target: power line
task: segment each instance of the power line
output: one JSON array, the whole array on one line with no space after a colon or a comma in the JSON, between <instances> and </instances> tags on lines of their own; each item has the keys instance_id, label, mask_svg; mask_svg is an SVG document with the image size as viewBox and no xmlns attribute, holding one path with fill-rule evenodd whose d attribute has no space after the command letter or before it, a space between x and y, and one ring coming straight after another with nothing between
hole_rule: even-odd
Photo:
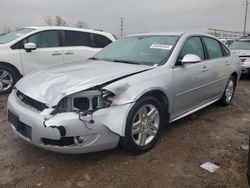
<instances>
[{"instance_id":1,"label":"power line","mask_svg":"<svg viewBox=\"0 0 250 188\"><path fill-rule=\"evenodd\" d=\"M246 4L244 5L246 5L245 16L244 25L243 36L246 36L246 29L247 19L248 5L248 0L246 0Z\"/></svg>"},{"instance_id":2,"label":"power line","mask_svg":"<svg viewBox=\"0 0 250 188\"><path fill-rule=\"evenodd\" d=\"M124 24L124 18L122 16L120 19L120 36L122 37L123 36Z\"/></svg>"},{"instance_id":3,"label":"power line","mask_svg":"<svg viewBox=\"0 0 250 188\"><path fill-rule=\"evenodd\" d=\"M126 17L126 19L128 19L132 21L135 21L140 19L151 18L158 17L169 16L173 16L184 15L198 13L202 12L203 13L204 11L213 9L218 8L230 6L236 4L238 4L238 2L234 2L236 1L233 2L222 4L215 6L210 7L202 9L196 10L187 11L182 13L178 12L180 13L175 13L156 15L143 16L133 17Z\"/></svg>"}]
</instances>

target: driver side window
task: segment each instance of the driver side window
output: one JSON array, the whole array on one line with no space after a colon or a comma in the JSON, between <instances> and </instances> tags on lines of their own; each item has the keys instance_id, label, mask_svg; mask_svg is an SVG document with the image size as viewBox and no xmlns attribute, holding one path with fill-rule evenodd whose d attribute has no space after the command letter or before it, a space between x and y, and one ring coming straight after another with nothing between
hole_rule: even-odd
<instances>
[{"instance_id":1,"label":"driver side window","mask_svg":"<svg viewBox=\"0 0 250 188\"><path fill-rule=\"evenodd\" d=\"M185 55L190 54L194 54L200 57L202 61L203 59L204 61L204 52L202 44L200 37L191 37L193 38L189 38L185 43L179 55L178 60L182 60Z\"/></svg>"}]
</instances>

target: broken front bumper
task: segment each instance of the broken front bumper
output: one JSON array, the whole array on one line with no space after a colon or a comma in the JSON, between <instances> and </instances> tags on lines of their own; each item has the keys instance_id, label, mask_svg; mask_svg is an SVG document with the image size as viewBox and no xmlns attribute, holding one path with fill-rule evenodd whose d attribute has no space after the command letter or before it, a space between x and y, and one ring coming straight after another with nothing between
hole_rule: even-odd
<instances>
[{"instance_id":1,"label":"broken front bumper","mask_svg":"<svg viewBox=\"0 0 250 188\"><path fill-rule=\"evenodd\" d=\"M89 123L90 118L86 116L86 121L79 120L79 115L73 112L57 114L45 120L46 115L42 115L42 113L28 106L23 103L16 97L15 92L12 92L9 97L8 102L9 119L10 123L16 134L25 140L39 147L52 151L64 153L84 153L105 150L115 148L118 144L119 140L119 136L113 132L104 125L98 122Z\"/></svg>"}]
</instances>

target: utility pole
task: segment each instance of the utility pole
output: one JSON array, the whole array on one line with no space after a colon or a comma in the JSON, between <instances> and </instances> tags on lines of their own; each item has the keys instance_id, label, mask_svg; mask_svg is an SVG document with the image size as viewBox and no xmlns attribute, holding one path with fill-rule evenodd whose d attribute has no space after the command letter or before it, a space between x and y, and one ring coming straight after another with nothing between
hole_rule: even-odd
<instances>
[{"instance_id":1,"label":"utility pole","mask_svg":"<svg viewBox=\"0 0 250 188\"><path fill-rule=\"evenodd\" d=\"M122 16L120 19L120 33L121 31L120 36L123 37L124 23L124 18Z\"/></svg>"},{"instance_id":2,"label":"utility pole","mask_svg":"<svg viewBox=\"0 0 250 188\"><path fill-rule=\"evenodd\" d=\"M246 36L246 32L247 18L248 4L249 3L248 0L246 0L246 4L244 5L246 5L245 16L244 27L243 36Z\"/></svg>"}]
</instances>

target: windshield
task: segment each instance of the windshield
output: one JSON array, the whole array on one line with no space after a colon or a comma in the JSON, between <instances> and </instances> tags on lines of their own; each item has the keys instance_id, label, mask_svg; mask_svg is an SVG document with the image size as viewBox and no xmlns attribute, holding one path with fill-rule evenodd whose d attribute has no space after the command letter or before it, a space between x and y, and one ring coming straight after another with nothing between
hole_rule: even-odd
<instances>
[{"instance_id":1,"label":"windshield","mask_svg":"<svg viewBox=\"0 0 250 188\"><path fill-rule=\"evenodd\" d=\"M106 47L96 55L93 59L110 61L114 62L129 63L134 64L155 65L159 65L165 63L169 57L179 37L177 36L133 36L131 37L126 37L122 38L111 44Z\"/></svg>"},{"instance_id":2,"label":"windshield","mask_svg":"<svg viewBox=\"0 0 250 188\"><path fill-rule=\"evenodd\" d=\"M234 41L230 46L229 44L229 49L232 50L250 50L250 40L243 40L241 41L237 40L239 41Z\"/></svg>"},{"instance_id":3,"label":"windshield","mask_svg":"<svg viewBox=\"0 0 250 188\"><path fill-rule=\"evenodd\" d=\"M14 40L34 30L35 29L27 28L22 28L24 29L19 29L15 31L7 33L1 36L0 37L0 44L4 44Z\"/></svg>"}]
</instances>

